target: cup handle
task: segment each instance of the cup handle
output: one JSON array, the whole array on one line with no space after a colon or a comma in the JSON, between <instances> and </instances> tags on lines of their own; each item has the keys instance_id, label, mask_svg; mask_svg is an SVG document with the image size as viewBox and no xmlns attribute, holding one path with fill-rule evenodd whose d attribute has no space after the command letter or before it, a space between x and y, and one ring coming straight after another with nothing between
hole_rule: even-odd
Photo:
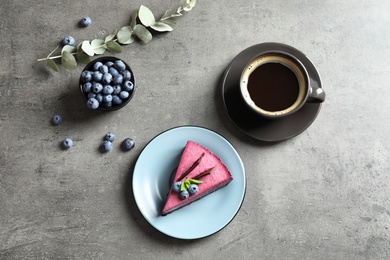
<instances>
[{"instance_id":1,"label":"cup handle","mask_svg":"<svg viewBox=\"0 0 390 260\"><path fill-rule=\"evenodd\" d=\"M309 89L309 93L308 98L306 102L311 103L321 103L325 101L326 96L325 92L322 88L318 87L315 88L311 87Z\"/></svg>"}]
</instances>

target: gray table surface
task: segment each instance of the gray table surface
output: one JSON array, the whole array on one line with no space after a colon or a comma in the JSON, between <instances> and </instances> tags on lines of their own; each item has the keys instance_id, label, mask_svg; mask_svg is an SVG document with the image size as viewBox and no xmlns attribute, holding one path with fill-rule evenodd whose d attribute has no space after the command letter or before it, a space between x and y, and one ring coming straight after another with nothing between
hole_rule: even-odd
<instances>
[{"instance_id":1,"label":"gray table surface","mask_svg":"<svg viewBox=\"0 0 390 260\"><path fill-rule=\"evenodd\" d=\"M182 1L113 1L105 3L96 1L37 1L3 0L0 12L0 41L2 61L0 69L0 259L312 259L390 259L390 162L390 117L390 2L386 0L340 1L331 0L295 1L232 1L199 1L192 11L179 18L172 32L158 35L148 44L133 43L117 56L130 63L137 76L138 84L135 97L127 107L114 113L96 113L86 108L78 91L78 78L83 66L71 71L52 72L45 64L35 60L46 56L65 35L73 35L77 41L102 38L113 30L129 23L130 16L141 4L147 6L159 17L166 9L180 5ZM230 141L240 155L246 169L247 185L245 200L233 221L220 232L204 239L183 241L159 233L145 221L135 204L130 185L135 162L146 144L155 136L165 130L182 125L202 126L217 132ZM274 144L263 144L241 133L229 119L224 111L220 83L222 74L232 59L242 50L261 42L279 42L291 45L305 53L317 67L328 97L314 123L303 133L289 140ZM98 149L104 134L112 130L120 141L128 136L136 139L136 147L129 153L122 152L116 143L112 152L103 155ZM75 141L74 147L66 152L58 145L68 135ZM92 25L87 28L79 28L76 23L85 15L92 17ZM56 112L64 116L64 122L59 126L53 127L49 121Z\"/></svg>"}]
</instances>

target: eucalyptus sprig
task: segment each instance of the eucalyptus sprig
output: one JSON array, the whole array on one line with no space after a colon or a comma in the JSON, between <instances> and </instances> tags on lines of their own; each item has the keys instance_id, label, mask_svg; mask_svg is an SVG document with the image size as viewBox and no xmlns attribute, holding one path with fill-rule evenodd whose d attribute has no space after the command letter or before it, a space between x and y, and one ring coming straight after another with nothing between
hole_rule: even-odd
<instances>
[{"instance_id":1,"label":"eucalyptus sprig","mask_svg":"<svg viewBox=\"0 0 390 260\"><path fill-rule=\"evenodd\" d=\"M60 59L60 62L65 69L71 70L77 68L78 63L86 64L90 62L90 58L96 55L104 54L107 50L113 53L122 53L122 46L131 44L137 39L145 44L151 41L153 37L152 31L159 32L168 32L173 30L171 25L176 24L175 18L183 15L183 11L188 12L196 5L196 0L185 0L183 4L175 9L168 9L158 21L150 9L143 5L140 6L139 10L133 12L130 24L114 30L114 31L103 39L85 40L81 42L76 46L65 45L61 50L61 53L57 55L52 56L60 46L58 46L45 58L38 59L37 61L46 61L48 66L55 71L59 73L59 69L55 61L53 60Z\"/></svg>"}]
</instances>

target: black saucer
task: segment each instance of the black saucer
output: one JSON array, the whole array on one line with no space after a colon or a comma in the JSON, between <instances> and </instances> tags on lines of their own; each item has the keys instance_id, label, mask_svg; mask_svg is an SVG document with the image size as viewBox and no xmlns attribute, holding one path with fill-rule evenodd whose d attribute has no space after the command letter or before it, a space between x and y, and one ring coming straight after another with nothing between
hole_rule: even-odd
<instances>
[{"instance_id":1,"label":"black saucer","mask_svg":"<svg viewBox=\"0 0 390 260\"><path fill-rule=\"evenodd\" d=\"M300 51L290 46L284 44L283 43L263 43L252 46L239 53L232 61L227 68L224 73L222 81L222 93L224 105L228 115L232 122L244 133L258 140L270 142L281 141L295 136L301 133L309 127L316 118L321 108L321 103L307 103L297 112L285 118L274 120L270 120L264 119L255 114L244 102L241 96L239 82L242 71L246 64L259 54L266 51L275 50L284 51L293 55L299 59L306 68L310 78L310 82L312 86L317 86L322 87L321 80L318 72L313 63Z\"/></svg>"}]
</instances>

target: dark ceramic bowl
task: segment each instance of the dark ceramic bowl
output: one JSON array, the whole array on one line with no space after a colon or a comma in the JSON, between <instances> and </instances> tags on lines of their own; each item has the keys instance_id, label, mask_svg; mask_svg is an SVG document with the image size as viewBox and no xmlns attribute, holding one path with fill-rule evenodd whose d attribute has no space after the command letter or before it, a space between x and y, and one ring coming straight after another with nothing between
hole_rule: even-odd
<instances>
[{"instance_id":1,"label":"dark ceramic bowl","mask_svg":"<svg viewBox=\"0 0 390 260\"><path fill-rule=\"evenodd\" d=\"M104 64L109 61L114 62L118 60L122 60L126 66L126 70L127 70L131 73L131 77L130 81L132 82L134 87L133 87L132 91L129 92L129 97L123 100L121 104L116 104L118 105L112 104L112 106L110 107L105 107L100 104L98 108L95 110L110 111L114 111L122 108L128 104L134 95L136 86L136 82L134 74L132 70L128 64L122 59L116 57L108 56L104 56L106 57L101 57L96 59L92 61L86 65L82 72L87 71L93 71L93 66L95 63L100 61ZM83 91L83 86L85 82L82 79L80 74L79 82L79 86L81 94L82 94L86 101L88 100L88 94ZM87 102L84 103L87 104Z\"/></svg>"}]
</instances>

